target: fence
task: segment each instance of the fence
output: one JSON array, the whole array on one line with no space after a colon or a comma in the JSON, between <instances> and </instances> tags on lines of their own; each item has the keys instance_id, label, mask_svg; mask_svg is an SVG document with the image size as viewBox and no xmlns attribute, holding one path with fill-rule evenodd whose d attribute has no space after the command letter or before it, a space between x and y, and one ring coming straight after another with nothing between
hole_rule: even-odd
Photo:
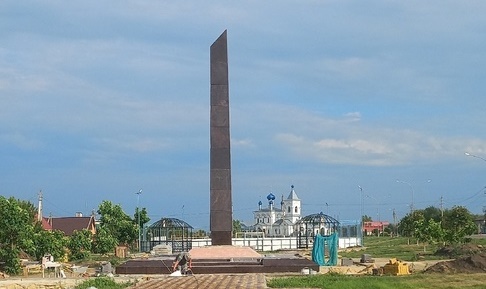
<instances>
[{"instance_id":1,"label":"fence","mask_svg":"<svg viewBox=\"0 0 486 289\"><path fill-rule=\"evenodd\" d=\"M245 237L241 238L232 238L232 246L241 246L250 247L257 251L272 251L288 249L298 249L298 239L295 237L252 237L248 238ZM358 246L361 242L360 238L354 237L349 237L347 238L339 238L339 249ZM192 239L192 248L198 247L211 246L211 238L205 238L203 239Z\"/></svg>"}]
</instances>

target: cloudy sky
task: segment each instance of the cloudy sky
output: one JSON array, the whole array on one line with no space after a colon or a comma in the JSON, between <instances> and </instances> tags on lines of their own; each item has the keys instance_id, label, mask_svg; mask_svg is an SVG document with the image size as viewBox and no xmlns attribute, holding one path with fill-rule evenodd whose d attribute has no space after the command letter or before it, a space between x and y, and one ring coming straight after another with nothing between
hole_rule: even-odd
<instances>
[{"instance_id":1,"label":"cloudy sky","mask_svg":"<svg viewBox=\"0 0 486 289\"><path fill-rule=\"evenodd\" d=\"M302 201L304 215L323 212L342 220L358 219L361 211L375 219L392 221L392 210L401 218L412 208L465 206L478 215L486 204L486 85L486 1L213 1L0 1L0 194L36 202L40 189L44 196L44 215L73 216L76 211L88 214L105 199L119 205L131 216L137 206L146 207L153 222L163 217L181 218L196 228L209 229L209 47L224 30L228 31L233 202L234 218L252 225L252 213L271 191L279 198L288 196L292 184Z\"/></svg>"}]
</instances>

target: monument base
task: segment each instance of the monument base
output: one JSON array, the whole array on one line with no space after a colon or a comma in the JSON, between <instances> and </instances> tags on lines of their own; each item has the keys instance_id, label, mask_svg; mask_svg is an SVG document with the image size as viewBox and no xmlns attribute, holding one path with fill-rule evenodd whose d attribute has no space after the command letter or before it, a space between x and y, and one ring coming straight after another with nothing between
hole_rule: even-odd
<instances>
[{"instance_id":1,"label":"monument base","mask_svg":"<svg viewBox=\"0 0 486 289\"><path fill-rule=\"evenodd\" d=\"M196 247L191 249L189 253L194 260L201 259L219 259L224 260L247 259L251 259L258 260L263 258L263 256L250 247L239 246L225 245L211 245L213 246L200 247Z\"/></svg>"},{"instance_id":2,"label":"monument base","mask_svg":"<svg viewBox=\"0 0 486 289\"><path fill-rule=\"evenodd\" d=\"M281 255L277 254L270 256L265 256L248 247L225 245L220 246L210 246L193 248L190 252L192 259L192 272L195 274L202 274L263 273L300 273L304 268L318 272L320 266L308 259L294 255ZM139 260L130 260L116 268L116 274L170 274L175 255Z\"/></svg>"}]
</instances>

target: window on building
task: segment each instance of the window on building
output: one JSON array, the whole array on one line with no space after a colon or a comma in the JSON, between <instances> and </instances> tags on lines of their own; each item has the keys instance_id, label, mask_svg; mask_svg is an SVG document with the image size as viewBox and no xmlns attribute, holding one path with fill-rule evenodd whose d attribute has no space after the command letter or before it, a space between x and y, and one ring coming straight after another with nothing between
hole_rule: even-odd
<instances>
[{"instance_id":1,"label":"window on building","mask_svg":"<svg viewBox=\"0 0 486 289\"><path fill-rule=\"evenodd\" d=\"M298 213L298 207L296 205L294 209L295 213Z\"/></svg>"},{"instance_id":2,"label":"window on building","mask_svg":"<svg viewBox=\"0 0 486 289\"><path fill-rule=\"evenodd\" d=\"M291 213L291 207L289 205L288 209L288 213Z\"/></svg>"}]
</instances>

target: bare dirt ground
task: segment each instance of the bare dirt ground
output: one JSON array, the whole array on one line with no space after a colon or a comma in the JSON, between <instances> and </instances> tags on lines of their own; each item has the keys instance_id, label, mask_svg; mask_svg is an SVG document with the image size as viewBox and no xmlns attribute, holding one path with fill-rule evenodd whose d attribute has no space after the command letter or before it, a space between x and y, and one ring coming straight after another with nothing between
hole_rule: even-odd
<instances>
[{"instance_id":1,"label":"bare dirt ground","mask_svg":"<svg viewBox=\"0 0 486 289\"><path fill-rule=\"evenodd\" d=\"M482 273L486 272L486 253L482 253L465 257L461 257L455 260L438 262L438 263L425 270L426 273Z\"/></svg>"},{"instance_id":2,"label":"bare dirt ground","mask_svg":"<svg viewBox=\"0 0 486 289\"><path fill-rule=\"evenodd\" d=\"M347 266L342 266L320 267L319 273L323 274L331 272L335 273L344 274L356 275L365 274L372 274L373 269L381 268L391 260L388 258L374 258L374 263L360 263L358 259L354 260L353 265ZM407 264L412 274L413 273L422 272L434 265L440 261L416 261L414 262L404 262L402 263Z\"/></svg>"},{"instance_id":3,"label":"bare dirt ground","mask_svg":"<svg viewBox=\"0 0 486 289\"><path fill-rule=\"evenodd\" d=\"M486 273L486 248L480 245L466 244L465 245L453 247L444 247L435 254L441 256L443 260L412 261L414 262L401 262L408 266L411 273L418 273L422 272L427 273L448 273L452 274L457 273ZM391 260L385 258L374 258L374 263L360 263L358 259L353 259L353 265L345 266L321 267L319 273L324 273L333 272L343 274L371 274L374 269L381 268Z\"/></svg>"},{"instance_id":4,"label":"bare dirt ground","mask_svg":"<svg viewBox=\"0 0 486 289\"><path fill-rule=\"evenodd\" d=\"M486 272L486 250L483 246L477 245L467 244L460 247L446 247L436 253L445 256L454 257L454 259L449 261L441 261L425 270L426 273L482 273Z\"/></svg>"}]
</instances>

